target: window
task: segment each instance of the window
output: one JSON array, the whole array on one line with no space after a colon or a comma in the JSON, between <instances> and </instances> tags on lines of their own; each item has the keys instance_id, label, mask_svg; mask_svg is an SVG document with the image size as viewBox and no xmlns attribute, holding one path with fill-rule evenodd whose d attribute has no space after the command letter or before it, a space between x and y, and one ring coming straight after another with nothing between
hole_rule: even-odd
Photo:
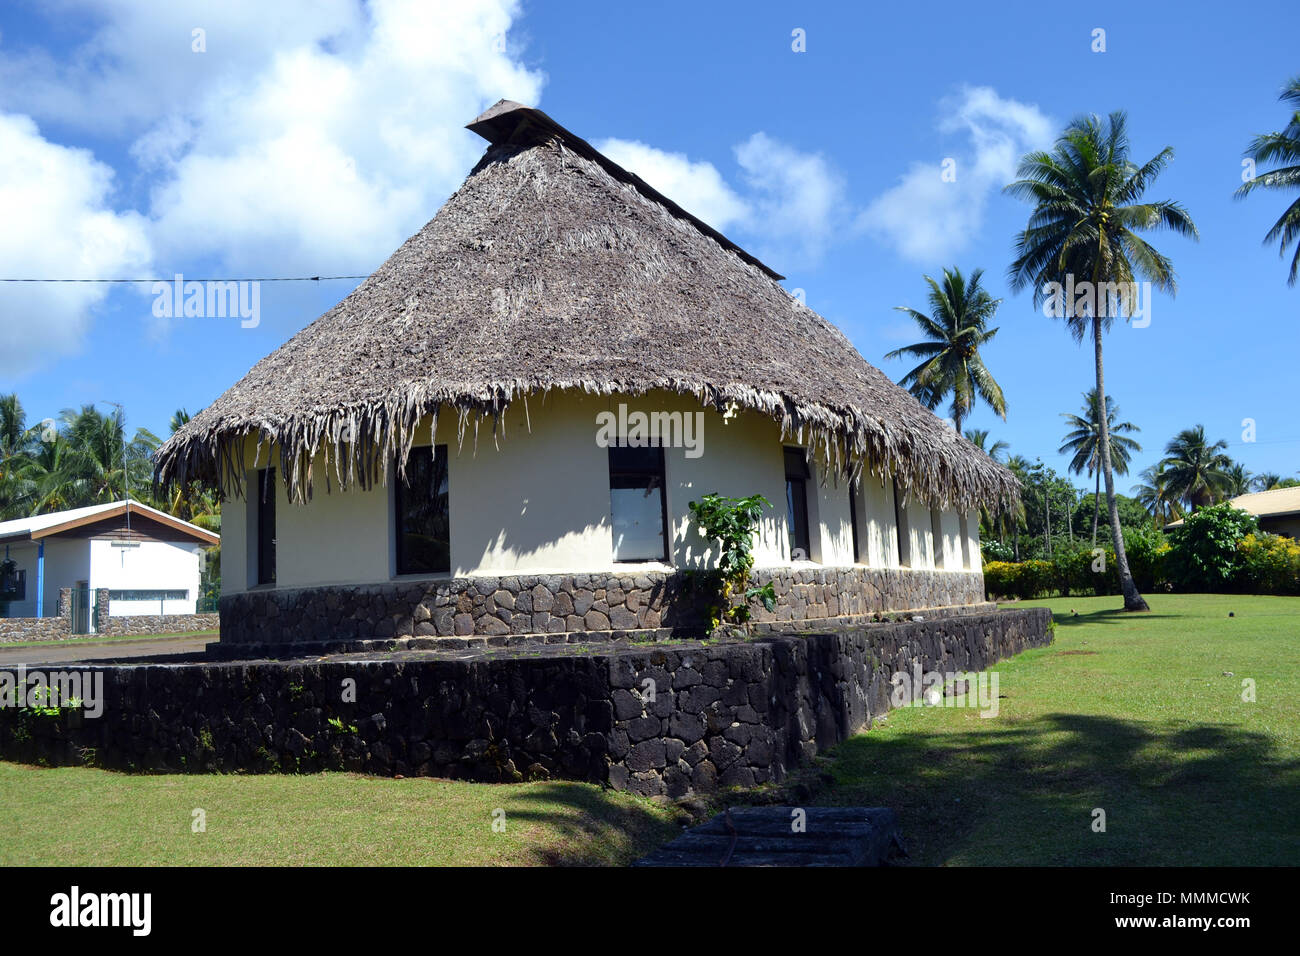
<instances>
[{"instance_id":1,"label":"window","mask_svg":"<svg viewBox=\"0 0 1300 956\"><path fill-rule=\"evenodd\" d=\"M787 506L787 527L792 559L805 560L810 559L810 542L808 518L807 483L811 476L803 449L786 447L784 451Z\"/></svg>"},{"instance_id":2,"label":"window","mask_svg":"<svg viewBox=\"0 0 1300 956\"><path fill-rule=\"evenodd\" d=\"M275 549L276 517L275 513L276 503L275 468L266 468L257 471L256 510L256 553L257 559L256 580L259 585L276 583L276 554Z\"/></svg>"},{"instance_id":3,"label":"window","mask_svg":"<svg viewBox=\"0 0 1300 956\"><path fill-rule=\"evenodd\" d=\"M0 601L6 602L26 600L26 586L25 569L18 569L13 561L0 562Z\"/></svg>"},{"instance_id":4,"label":"window","mask_svg":"<svg viewBox=\"0 0 1300 956\"><path fill-rule=\"evenodd\" d=\"M436 574L450 572L449 487L447 445L413 448L409 455L406 468L406 480L397 482L395 496L396 570L398 574Z\"/></svg>"},{"instance_id":5,"label":"window","mask_svg":"<svg viewBox=\"0 0 1300 956\"><path fill-rule=\"evenodd\" d=\"M663 447L613 447L608 448L611 514L613 534L613 557L616 562L667 561L665 474Z\"/></svg>"},{"instance_id":6,"label":"window","mask_svg":"<svg viewBox=\"0 0 1300 956\"><path fill-rule=\"evenodd\" d=\"M127 590L109 590L109 600L118 601L149 601L186 600L190 597L188 590L180 589L166 589L156 590L131 589Z\"/></svg>"}]
</instances>

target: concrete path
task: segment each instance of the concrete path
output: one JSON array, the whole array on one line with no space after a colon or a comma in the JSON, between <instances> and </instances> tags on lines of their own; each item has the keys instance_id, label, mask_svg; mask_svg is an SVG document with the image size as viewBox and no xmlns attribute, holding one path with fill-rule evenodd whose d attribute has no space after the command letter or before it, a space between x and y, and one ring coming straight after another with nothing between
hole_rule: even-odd
<instances>
[{"instance_id":1,"label":"concrete path","mask_svg":"<svg viewBox=\"0 0 1300 956\"><path fill-rule=\"evenodd\" d=\"M50 642L45 644L23 647L6 647L0 644L0 668L8 666L76 662L106 663L110 662L139 663L150 661L173 663L189 660L202 660L205 645L216 639L214 634L196 636L181 635L149 639L78 643Z\"/></svg>"}]
</instances>

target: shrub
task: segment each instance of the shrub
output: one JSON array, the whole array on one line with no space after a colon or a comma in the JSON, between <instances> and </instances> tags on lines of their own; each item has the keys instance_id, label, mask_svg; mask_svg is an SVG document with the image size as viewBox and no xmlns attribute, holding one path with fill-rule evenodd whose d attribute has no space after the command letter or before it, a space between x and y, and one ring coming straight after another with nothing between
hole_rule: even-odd
<instances>
[{"instance_id":1,"label":"shrub","mask_svg":"<svg viewBox=\"0 0 1300 956\"><path fill-rule=\"evenodd\" d=\"M1300 545L1292 539L1264 533L1251 533L1240 539L1237 548L1239 561L1236 583L1238 589L1249 593L1287 595L1300 595Z\"/></svg>"},{"instance_id":2,"label":"shrub","mask_svg":"<svg viewBox=\"0 0 1300 956\"><path fill-rule=\"evenodd\" d=\"M1245 511L1222 504L1198 510L1186 518L1182 527L1174 529L1171 533L1172 548L1167 560L1168 575L1175 586L1184 591L1223 591L1233 585L1240 571L1243 559L1238 549L1239 543L1247 536L1259 532L1256 518Z\"/></svg>"},{"instance_id":3,"label":"shrub","mask_svg":"<svg viewBox=\"0 0 1300 956\"><path fill-rule=\"evenodd\" d=\"M990 598L1009 597L1020 599L1031 599L1049 591L1054 581L1053 565L1046 561L1031 560L1018 563L1004 562L991 562L984 566L985 591Z\"/></svg>"},{"instance_id":4,"label":"shrub","mask_svg":"<svg viewBox=\"0 0 1300 956\"><path fill-rule=\"evenodd\" d=\"M993 540L980 543L984 563L997 562L1013 562L1015 554L1014 549L1010 544Z\"/></svg>"}]
</instances>

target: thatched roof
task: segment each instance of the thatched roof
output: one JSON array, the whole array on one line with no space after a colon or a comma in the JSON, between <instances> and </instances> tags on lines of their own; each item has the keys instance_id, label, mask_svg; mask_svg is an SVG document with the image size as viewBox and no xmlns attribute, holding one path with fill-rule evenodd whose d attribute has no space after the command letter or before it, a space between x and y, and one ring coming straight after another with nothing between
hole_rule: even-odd
<instances>
[{"instance_id":1,"label":"thatched roof","mask_svg":"<svg viewBox=\"0 0 1300 956\"><path fill-rule=\"evenodd\" d=\"M733 405L770 415L793 438L816 446L820 458L851 474L861 467L894 474L901 489L934 504L1005 504L1019 493L1015 479L861 357L841 332L782 289L776 273L539 111L502 101L468 126L491 142L483 158L435 216L345 299L256 365L244 378L175 433L156 456L155 478L161 485L200 477L238 495L245 443L274 443L295 500L311 495L311 461L324 450L331 483L386 481L389 460L403 465L420 419L449 408L459 415L460 434L487 417L494 425L509 406L554 388L636 395L661 388L689 395L720 409Z\"/></svg>"}]
</instances>

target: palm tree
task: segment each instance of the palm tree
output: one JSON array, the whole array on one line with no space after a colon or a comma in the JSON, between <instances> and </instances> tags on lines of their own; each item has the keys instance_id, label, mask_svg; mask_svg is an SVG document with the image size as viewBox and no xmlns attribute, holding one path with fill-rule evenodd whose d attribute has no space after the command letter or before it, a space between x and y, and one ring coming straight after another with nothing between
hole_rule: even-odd
<instances>
[{"instance_id":1,"label":"palm tree","mask_svg":"<svg viewBox=\"0 0 1300 956\"><path fill-rule=\"evenodd\" d=\"M1258 189L1300 190L1300 75L1288 81L1279 98L1283 102L1296 107L1287 125L1281 132L1269 133L1258 136L1249 144L1246 154L1254 163L1282 162L1287 164L1247 180L1235 193L1236 198L1243 198ZM1300 198L1296 198L1284 212L1263 239L1266 244L1280 240L1279 255L1284 259L1289 245L1300 236ZM1290 266L1288 285L1294 285L1300 272L1300 243L1296 243Z\"/></svg>"},{"instance_id":2,"label":"palm tree","mask_svg":"<svg viewBox=\"0 0 1300 956\"><path fill-rule=\"evenodd\" d=\"M1092 530L1092 544L1095 548L1099 521L1101 468L1100 463L1100 440L1101 430L1097 414L1099 405L1094 388L1085 393L1082 415L1062 414L1071 430L1067 434L1057 454L1072 454L1069 471L1076 474L1086 473L1090 476L1095 476L1094 511ZM1131 453L1142 451L1138 441L1125 436L1141 430L1130 422L1116 422L1120 407L1108 395L1105 401L1113 469L1115 474L1127 475Z\"/></svg>"},{"instance_id":3,"label":"palm tree","mask_svg":"<svg viewBox=\"0 0 1300 956\"><path fill-rule=\"evenodd\" d=\"M999 531L1000 535L1003 529L1009 527L1013 537L1015 561L1020 561L1019 540L1019 532L1022 527L1027 527L1027 512L1022 500L1018 497L1013 508L1002 512L996 517L1000 525ZM1023 485L1027 483L1033 464L1023 456L1015 455L1008 458L1005 465Z\"/></svg>"},{"instance_id":4,"label":"palm tree","mask_svg":"<svg viewBox=\"0 0 1300 956\"><path fill-rule=\"evenodd\" d=\"M1188 504L1192 511L1211 504L1226 493L1230 480L1228 472L1232 465L1231 459L1225 454L1227 443L1222 439L1211 444L1206 437L1204 427L1198 425L1180 432L1166 445L1164 466L1168 491L1170 495Z\"/></svg>"},{"instance_id":5,"label":"palm tree","mask_svg":"<svg viewBox=\"0 0 1300 956\"><path fill-rule=\"evenodd\" d=\"M1282 479L1281 476L1275 473L1262 473L1254 476L1251 480L1251 490L1258 492L1266 491L1278 487Z\"/></svg>"},{"instance_id":6,"label":"palm tree","mask_svg":"<svg viewBox=\"0 0 1300 956\"><path fill-rule=\"evenodd\" d=\"M1112 323L1114 309L1106 307L1116 296L1096 294L1107 289L1133 290L1139 275L1164 292L1177 290L1172 263L1138 235L1139 231L1163 228L1197 239L1196 226L1181 205L1173 201L1139 202L1140 198L1174 155L1168 146L1141 167L1130 161L1126 114L1116 110L1104 122L1094 115L1074 120L1049 152L1028 153L1018 168L1019 179L1006 187L1007 192L1036 204L1025 229L1016 239L1016 258L1009 270L1010 283L1016 291L1032 284L1036 308L1056 289L1074 286L1075 276L1091 284L1092 297L1063 303L1067 327L1078 343L1090 332L1093 340L1101 470L1105 483L1116 562L1126 611L1150 610L1134 583L1127 561L1115 496L1111 444L1105 408L1103 333ZM1129 293L1120 293L1120 312L1129 313L1132 300Z\"/></svg>"},{"instance_id":7,"label":"palm tree","mask_svg":"<svg viewBox=\"0 0 1300 956\"><path fill-rule=\"evenodd\" d=\"M999 440L989 445L989 431L980 429L972 429L965 432L965 437L973 444L996 462L1001 461L1001 455L1009 449L1009 444L1003 440Z\"/></svg>"},{"instance_id":8,"label":"palm tree","mask_svg":"<svg viewBox=\"0 0 1300 956\"><path fill-rule=\"evenodd\" d=\"M1182 510L1176 498L1170 495L1167 483L1168 477L1164 463L1162 462L1144 469L1140 474L1142 482L1131 489L1136 498L1153 518L1158 527L1162 527L1170 521L1182 516Z\"/></svg>"},{"instance_id":9,"label":"palm tree","mask_svg":"<svg viewBox=\"0 0 1300 956\"><path fill-rule=\"evenodd\" d=\"M930 315L902 306L896 308L906 313L916 322L927 340L887 353L886 359L906 357L923 358L921 362L899 381L931 411L951 395L951 416L957 433L962 435L962 422L971 412L978 395L1005 421L1006 405L1002 390L983 363L978 349L994 338L998 330L986 328L1001 300L995 299L980 285L983 270L975 269L967 282L958 268L944 269L942 286L929 276L924 277L929 286Z\"/></svg>"},{"instance_id":10,"label":"palm tree","mask_svg":"<svg viewBox=\"0 0 1300 956\"><path fill-rule=\"evenodd\" d=\"M1227 481L1224 490L1224 498L1232 498L1249 493L1253 480L1253 476L1241 462L1233 462L1225 472Z\"/></svg>"}]
</instances>

